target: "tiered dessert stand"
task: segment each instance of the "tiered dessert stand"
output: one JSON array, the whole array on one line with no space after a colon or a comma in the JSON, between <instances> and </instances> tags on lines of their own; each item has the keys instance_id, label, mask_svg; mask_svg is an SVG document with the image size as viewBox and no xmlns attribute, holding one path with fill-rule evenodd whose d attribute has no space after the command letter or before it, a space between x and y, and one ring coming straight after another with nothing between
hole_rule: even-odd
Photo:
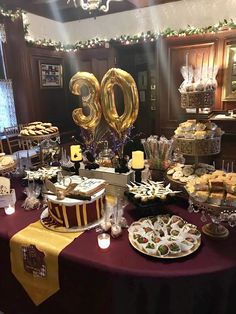
<instances>
[{"instance_id":1,"label":"tiered dessert stand","mask_svg":"<svg viewBox=\"0 0 236 314\"><path fill-rule=\"evenodd\" d=\"M229 219L236 222L236 217L234 217L236 211L234 208L230 208L226 206L219 206L206 203L199 203L190 197L190 201L189 212L194 211L195 212L202 211L202 221L206 223L207 219L206 214L210 217L211 221L210 223L206 224L202 227L202 231L207 235L216 238L224 238L228 236L229 232L227 228L220 223L222 222L229 221ZM199 161L199 157L210 156L220 153L221 147L221 135L219 136L206 139L194 139L176 138L176 144L179 149L183 155L192 156L195 158L195 165L197 165ZM181 107L185 109L196 109L196 121L199 121L199 108L209 108L213 106L214 102L215 94L215 90L208 90L210 91L191 92L181 93Z\"/></svg>"},{"instance_id":2,"label":"tiered dessert stand","mask_svg":"<svg viewBox=\"0 0 236 314\"><path fill-rule=\"evenodd\" d=\"M215 155L220 153L221 145L221 136L217 136L219 137L214 137L206 139L198 139L176 138L175 141L176 145L179 149L183 155L190 156L194 156L195 160L195 165L197 165L199 157ZM201 91L189 92L181 93L181 107L185 109L196 109L196 121L199 122L199 109L204 108L211 108L214 104L215 92L213 89L208 91Z\"/></svg>"},{"instance_id":3,"label":"tiered dessert stand","mask_svg":"<svg viewBox=\"0 0 236 314\"><path fill-rule=\"evenodd\" d=\"M175 137L175 147L177 147L180 153L186 156L190 156L194 157L195 168L199 162L199 157L209 156L214 155L220 153L221 145L221 136L214 137L205 139L185 138L181 138ZM213 90L209 90L205 91L201 91L181 92L181 107L184 109L196 109L195 117L197 123L199 120L199 110L203 108L210 108L214 105L215 91ZM167 175L168 181L172 184L173 188L178 189L179 187L182 191L181 196L188 199L188 195L185 190L185 183L175 180L169 175Z\"/></svg>"}]
</instances>

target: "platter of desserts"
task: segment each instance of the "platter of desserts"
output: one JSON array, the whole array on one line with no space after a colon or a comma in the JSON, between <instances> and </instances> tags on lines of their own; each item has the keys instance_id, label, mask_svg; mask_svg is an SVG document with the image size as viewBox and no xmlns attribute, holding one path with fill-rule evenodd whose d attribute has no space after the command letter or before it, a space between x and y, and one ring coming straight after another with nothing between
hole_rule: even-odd
<instances>
[{"instance_id":1,"label":"platter of desserts","mask_svg":"<svg viewBox=\"0 0 236 314\"><path fill-rule=\"evenodd\" d=\"M180 217L175 215L172 216L168 215L160 215L156 216L146 217L132 223L128 229L129 235L129 240L132 246L141 253L154 257L172 259L183 257L191 254L197 250L201 243L201 234L196 226L187 222Z\"/></svg>"},{"instance_id":2,"label":"platter of desserts","mask_svg":"<svg viewBox=\"0 0 236 314\"><path fill-rule=\"evenodd\" d=\"M174 138L175 140L175 144L180 150L184 155L195 156L205 156L214 155L219 153L221 148L221 138L224 133L216 124L208 120L204 121L191 120L187 120L179 125L175 132Z\"/></svg>"},{"instance_id":3,"label":"platter of desserts","mask_svg":"<svg viewBox=\"0 0 236 314\"><path fill-rule=\"evenodd\" d=\"M143 207L144 207L157 204L157 203L165 201L169 196L172 197L176 195L178 193L180 193L180 191L175 191L170 188L170 184L169 184L165 186L163 182L157 182L150 180L146 181L148 182L136 183L130 182L130 184L127 184L128 190L129 191L125 191L125 194L131 202L138 206Z\"/></svg>"},{"instance_id":4,"label":"platter of desserts","mask_svg":"<svg viewBox=\"0 0 236 314\"><path fill-rule=\"evenodd\" d=\"M175 131L175 137L178 138L193 139L200 140L217 137L222 136L223 132L220 127L218 127L215 123L210 121L211 120L198 121L195 119L191 120L188 120L179 124L179 125Z\"/></svg>"},{"instance_id":5,"label":"platter of desserts","mask_svg":"<svg viewBox=\"0 0 236 314\"><path fill-rule=\"evenodd\" d=\"M211 207L216 208L216 206L223 208L224 206L228 208L232 207L236 208L236 173L230 172L232 173L226 173L222 170L217 170L210 174L205 174L198 178L193 179L186 184L186 189L192 200L198 203L207 204Z\"/></svg>"},{"instance_id":6,"label":"platter of desserts","mask_svg":"<svg viewBox=\"0 0 236 314\"><path fill-rule=\"evenodd\" d=\"M50 135L58 134L58 127L52 125L52 123L44 123L40 121L34 121L36 122L32 122L23 127L21 131L20 130L20 134L23 138L24 137L45 138L45 136Z\"/></svg>"},{"instance_id":7,"label":"platter of desserts","mask_svg":"<svg viewBox=\"0 0 236 314\"><path fill-rule=\"evenodd\" d=\"M205 174L209 174L213 172L216 168L212 165L210 165L203 163L196 164L190 165L186 165L181 163L177 163L169 168L167 171L167 178L172 181L185 185L188 182Z\"/></svg>"},{"instance_id":8,"label":"platter of desserts","mask_svg":"<svg viewBox=\"0 0 236 314\"><path fill-rule=\"evenodd\" d=\"M57 178L57 174L60 170L60 168L58 167L42 167L34 171L28 170L25 171L26 175L23 179L30 181L38 181L42 182L46 179L53 180Z\"/></svg>"}]
</instances>

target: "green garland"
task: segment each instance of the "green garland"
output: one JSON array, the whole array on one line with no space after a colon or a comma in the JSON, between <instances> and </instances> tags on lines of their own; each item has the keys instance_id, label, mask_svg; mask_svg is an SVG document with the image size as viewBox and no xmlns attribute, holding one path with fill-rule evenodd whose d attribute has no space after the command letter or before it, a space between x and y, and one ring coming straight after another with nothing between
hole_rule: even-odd
<instances>
[{"instance_id":1,"label":"green garland","mask_svg":"<svg viewBox=\"0 0 236 314\"><path fill-rule=\"evenodd\" d=\"M126 35L122 35L117 38L111 38L110 40L106 40L97 38L85 41L84 42L80 41L74 44L65 44L48 39L37 40L27 39L28 31L28 25L25 29L26 40L30 46L45 47L51 47L59 51L64 51L68 52L72 51L76 51L80 49L89 48L108 47L113 44L130 45L149 42L155 42L158 38L163 37L182 37L194 35L201 35L206 34L217 33L224 30L236 29L236 23L232 19L228 20L224 19L223 21L217 23L217 24L201 28L188 25L187 29L182 29L176 30L168 28L161 32L157 33L149 31L146 33L142 33L139 35L132 35L134 36Z\"/></svg>"},{"instance_id":2,"label":"green garland","mask_svg":"<svg viewBox=\"0 0 236 314\"><path fill-rule=\"evenodd\" d=\"M138 35L122 35L117 38L112 38L109 40L101 39L97 38L85 41L80 41L74 44L65 44L48 39L44 39L34 40L28 38L29 30L29 24L24 23L24 29L25 39L27 43L31 46L42 47L50 47L55 49L58 51L66 51L64 52L76 51L80 49L89 48L108 47L113 44L128 45L150 42L155 42L158 38L163 37L182 37L194 35L200 35L221 32L219 31L225 30L236 29L236 23L232 19L228 20L224 19L216 24L201 28L188 25L187 29L182 29L176 30L168 28L158 33L153 32L149 31L146 33L142 33ZM20 9L14 10L7 10L1 7L0 8L0 15L10 17L13 21L18 18L22 17L22 14L26 14L25 10Z\"/></svg>"},{"instance_id":3,"label":"green garland","mask_svg":"<svg viewBox=\"0 0 236 314\"><path fill-rule=\"evenodd\" d=\"M9 10L5 9L2 7L0 7L0 15L4 16L5 17L10 17L12 21L17 20L15 19L19 18L23 16L21 15L26 13L25 11L21 9L13 10Z\"/></svg>"}]
</instances>

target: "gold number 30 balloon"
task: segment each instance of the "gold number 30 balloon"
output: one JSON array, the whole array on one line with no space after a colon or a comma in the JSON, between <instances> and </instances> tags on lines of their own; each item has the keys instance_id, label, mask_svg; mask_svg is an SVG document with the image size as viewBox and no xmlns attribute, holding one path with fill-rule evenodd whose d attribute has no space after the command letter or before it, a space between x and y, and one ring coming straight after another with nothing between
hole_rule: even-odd
<instances>
[{"instance_id":1,"label":"gold number 30 balloon","mask_svg":"<svg viewBox=\"0 0 236 314\"><path fill-rule=\"evenodd\" d=\"M94 134L96 126L99 124L101 117L101 108L99 100L99 94L100 88L99 83L94 75L90 73L86 72L77 72L71 79L69 85L70 91L76 95L80 95L82 86L86 86L88 89L88 95L82 97L83 102L83 106L89 108L89 115L83 115L83 108L78 108L72 111L72 115L74 122L78 125L90 131Z\"/></svg>"},{"instance_id":2,"label":"gold number 30 balloon","mask_svg":"<svg viewBox=\"0 0 236 314\"><path fill-rule=\"evenodd\" d=\"M130 74L123 70L116 68L112 68L105 74L102 80L101 87L101 102L103 110L103 114L105 118L108 123L118 134L121 138L123 132L130 128L133 124L138 116L139 106L139 101L137 87L135 82L133 78ZM124 111L120 117L117 112L114 94L114 85L118 85L122 89L124 97Z\"/></svg>"},{"instance_id":3,"label":"gold number 30 balloon","mask_svg":"<svg viewBox=\"0 0 236 314\"><path fill-rule=\"evenodd\" d=\"M85 116L81 108L75 109L72 114L73 119L77 125L89 130L94 133L96 127L99 123L101 118L101 110L110 127L115 130L121 139L123 133L132 126L138 116L139 106L139 101L137 87L135 82L131 75L125 71L117 68L111 68L103 77L101 85L101 98L102 110L99 101L99 83L93 74L86 72L78 72L71 78L69 87L72 93L76 95L80 95L80 90L83 85L87 86L89 90L89 95L83 98L83 105L89 107L90 111L89 115ZM114 92L114 85L118 85L122 89L124 97L124 112L120 117L117 113Z\"/></svg>"}]
</instances>

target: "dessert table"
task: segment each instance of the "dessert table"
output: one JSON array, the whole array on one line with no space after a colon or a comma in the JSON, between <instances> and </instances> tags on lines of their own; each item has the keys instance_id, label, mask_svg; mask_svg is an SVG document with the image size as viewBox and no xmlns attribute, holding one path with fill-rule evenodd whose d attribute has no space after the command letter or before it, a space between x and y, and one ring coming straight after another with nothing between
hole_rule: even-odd
<instances>
[{"instance_id":1,"label":"dessert table","mask_svg":"<svg viewBox=\"0 0 236 314\"><path fill-rule=\"evenodd\" d=\"M214 240L202 234L202 242L200 248L191 255L182 258L167 260L150 257L135 250L129 243L127 230L123 231L121 237L112 240L109 249L105 252L100 249L97 244L97 234L95 230L86 231L61 251L58 259L60 290L38 306L33 303L21 285L11 272L9 239L17 232L40 218L41 210L25 211L21 206L24 196L22 192L23 188L17 184L15 187L17 195L16 212L10 216L5 215L4 210L0 210L0 259L1 263L0 274L0 310L7 314L61 313L66 314L80 313L115 314L125 313L130 314L173 314L235 314L236 310L235 300L236 282L236 228L231 228L228 239L222 240ZM185 202L168 204L166 210L182 217L189 222L201 227L200 215L187 213ZM125 215L129 223L140 218L140 212L129 204L125 210Z\"/></svg>"}]
</instances>

